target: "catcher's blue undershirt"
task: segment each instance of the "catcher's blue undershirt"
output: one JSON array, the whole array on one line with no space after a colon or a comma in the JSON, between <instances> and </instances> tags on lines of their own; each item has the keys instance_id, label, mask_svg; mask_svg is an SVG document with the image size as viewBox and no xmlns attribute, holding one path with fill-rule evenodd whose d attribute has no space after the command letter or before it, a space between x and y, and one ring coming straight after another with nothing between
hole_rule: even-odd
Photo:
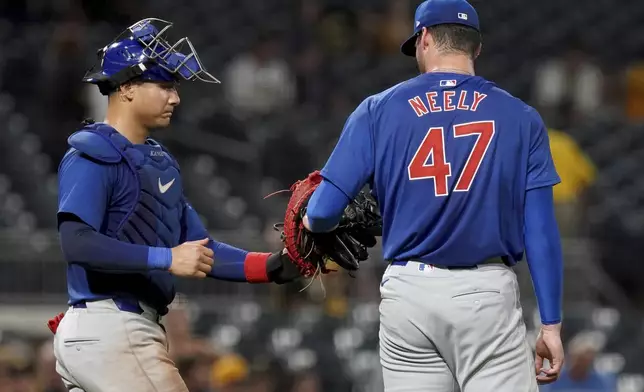
<instances>
[{"instance_id":1,"label":"catcher's blue undershirt","mask_svg":"<svg viewBox=\"0 0 644 392\"><path fill-rule=\"evenodd\" d=\"M402 149L406 144L389 133L400 129L402 121L405 127L413 127L415 123L402 113L392 113L398 95L405 97L416 94L415 89L439 88L433 81L446 76L425 74L365 100L348 118L339 141L321 173L325 179L312 196L307 209L308 225L314 231L327 231L337 224L343 210L348 203L367 183L373 184L377 158L381 171L379 179L386 177L404 154L404 150L400 151L396 162L385 160L389 158L381 149L386 148L393 143L399 143ZM561 321L561 306L563 273L561 248L558 229L554 214L552 186L560 181L554 170L548 147L547 133L539 115L530 107L508 97L506 93L494 87L490 88L482 78L461 76L450 74L450 78L457 78L456 83L473 90L486 89L486 93L507 106L508 112L490 113L491 118L498 118L498 125L513 117L525 127L525 135L530 138L530 148L527 156L528 162L526 191L523 206L523 244L535 291L543 324L554 324ZM377 198L386 197L381 183L375 188ZM510 143L511 138L505 138L505 142ZM399 105L404 108L406 101ZM405 91L404 96L399 90Z\"/></svg>"}]
</instances>

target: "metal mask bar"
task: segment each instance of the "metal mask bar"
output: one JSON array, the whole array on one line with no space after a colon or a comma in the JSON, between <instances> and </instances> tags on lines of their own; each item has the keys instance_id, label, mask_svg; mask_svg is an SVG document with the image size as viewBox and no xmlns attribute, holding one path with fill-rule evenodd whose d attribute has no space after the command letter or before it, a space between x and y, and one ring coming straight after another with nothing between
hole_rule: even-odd
<instances>
[{"instance_id":1,"label":"metal mask bar","mask_svg":"<svg viewBox=\"0 0 644 392\"><path fill-rule=\"evenodd\" d=\"M197 53L195 48L187 37L178 40L174 45L170 45L163 37L164 33L173 25L171 22L156 18L147 18L134 24L127 29L137 40L144 48L144 54L158 65L173 74L178 74L185 79L189 81L199 80L208 83L222 83L206 70ZM183 43L187 44L190 50L189 53L183 53L178 50ZM152 23L155 22L165 25L158 32ZM189 61L194 59L196 66L196 71L189 65ZM177 65L173 64L173 59L177 59Z\"/></svg>"}]
</instances>

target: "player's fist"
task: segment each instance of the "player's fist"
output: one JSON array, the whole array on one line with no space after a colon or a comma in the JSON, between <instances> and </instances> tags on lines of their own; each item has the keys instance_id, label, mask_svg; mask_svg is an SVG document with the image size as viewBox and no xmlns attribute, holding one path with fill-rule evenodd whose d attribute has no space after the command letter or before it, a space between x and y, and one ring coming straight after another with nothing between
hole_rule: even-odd
<instances>
[{"instance_id":1,"label":"player's fist","mask_svg":"<svg viewBox=\"0 0 644 392\"><path fill-rule=\"evenodd\" d=\"M172 253L172 262L169 271L176 276L205 278L212 269L214 252L206 246L210 240L206 238L201 240L186 242L171 249Z\"/></svg>"},{"instance_id":2,"label":"player's fist","mask_svg":"<svg viewBox=\"0 0 644 392\"><path fill-rule=\"evenodd\" d=\"M560 374L564 361L564 352L560 334L561 328L561 323L553 325L543 325L536 341L535 360L535 365L536 377L539 384L548 384L557 380ZM544 359L548 360L550 365L550 369L543 368Z\"/></svg>"}]
</instances>

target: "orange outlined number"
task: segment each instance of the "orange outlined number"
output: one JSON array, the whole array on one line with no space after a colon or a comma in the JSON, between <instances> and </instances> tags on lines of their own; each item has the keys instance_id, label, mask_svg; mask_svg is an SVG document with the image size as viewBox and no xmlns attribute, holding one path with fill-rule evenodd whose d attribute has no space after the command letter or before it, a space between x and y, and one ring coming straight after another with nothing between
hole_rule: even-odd
<instances>
[{"instance_id":1,"label":"orange outlined number","mask_svg":"<svg viewBox=\"0 0 644 392\"><path fill-rule=\"evenodd\" d=\"M446 160L444 131L443 127L430 128L408 166L408 175L410 180L434 179L435 196L448 196L448 179L451 175L451 164ZM473 148L456 183L454 192L468 192L479 169L481 163L484 158L495 133L495 125L493 120L476 122L457 124L453 126L454 138L473 136L477 138ZM431 164L426 163L431 156Z\"/></svg>"}]
</instances>

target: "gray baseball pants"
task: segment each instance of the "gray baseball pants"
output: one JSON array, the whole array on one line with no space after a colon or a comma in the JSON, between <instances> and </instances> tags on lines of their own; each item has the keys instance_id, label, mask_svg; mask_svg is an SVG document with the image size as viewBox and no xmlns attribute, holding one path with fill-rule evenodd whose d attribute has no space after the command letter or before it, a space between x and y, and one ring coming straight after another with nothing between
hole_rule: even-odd
<instances>
[{"instance_id":1,"label":"gray baseball pants","mask_svg":"<svg viewBox=\"0 0 644 392\"><path fill-rule=\"evenodd\" d=\"M409 261L405 266L390 265L383 276L381 285L380 326L380 352L385 392L538 392L533 353L526 339L526 329L523 319L516 276L512 269L502 264L486 264L474 269L451 270Z\"/></svg>"},{"instance_id":2,"label":"gray baseball pants","mask_svg":"<svg viewBox=\"0 0 644 392\"><path fill-rule=\"evenodd\" d=\"M169 357L165 332L159 322L159 317L155 310L142 303L143 314L120 311L112 299L87 303L87 308L70 308L66 313L58 328L54 341L54 350L57 361L56 369L70 392L123 392L127 391L146 392L189 392L173 362Z\"/></svg>"}]
</instances>

